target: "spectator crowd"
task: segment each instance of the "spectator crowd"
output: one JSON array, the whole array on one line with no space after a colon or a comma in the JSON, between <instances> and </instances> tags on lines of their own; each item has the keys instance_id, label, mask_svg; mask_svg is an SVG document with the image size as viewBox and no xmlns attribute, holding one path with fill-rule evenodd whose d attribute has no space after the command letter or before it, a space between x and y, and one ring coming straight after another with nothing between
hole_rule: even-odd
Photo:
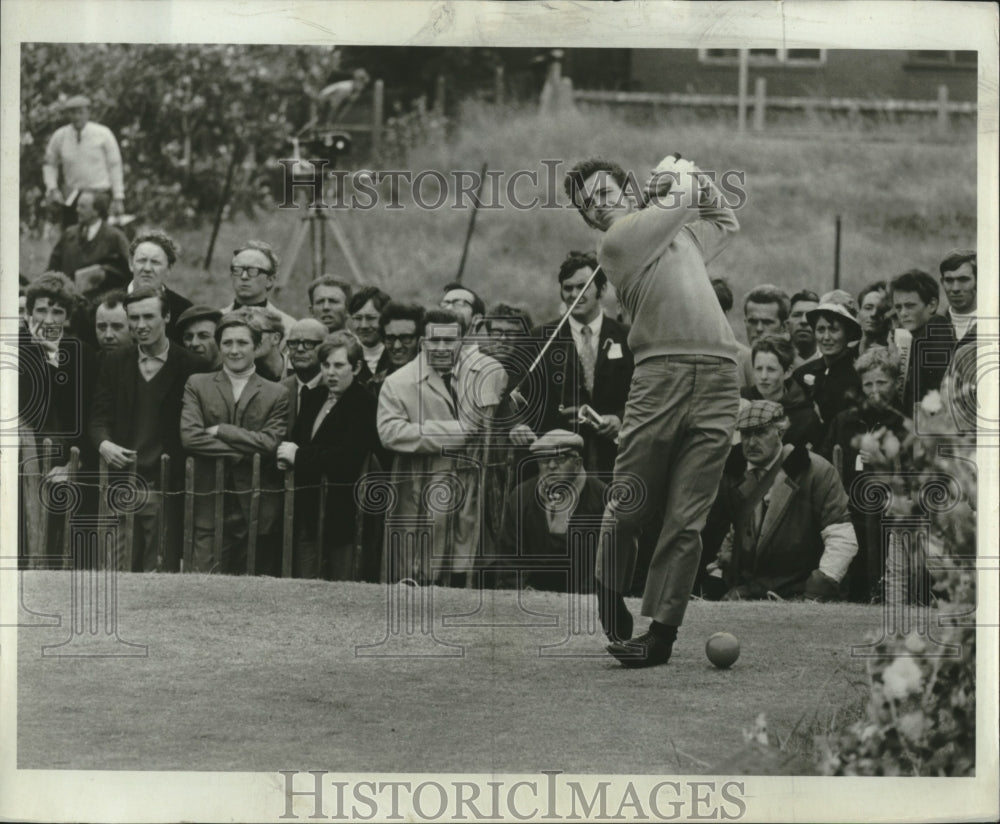
<instances>
[{"instance_id":1,"label":"spectator crowd","mask_svg":"<svg viewBox=\"0 0 1000 824\"><path fill-rule=\"evenodd\" d=\"M528 311L512 301L487 308L479 294L461 282L445 283L429 305L398 301L378 287L324 275L308 285L308 316L288 315L271 299L281 265L270 244L254 239L235 251L229 265L232 299L222 306L195 305L171 287L179 248L162 230L141 231L130 241L107 218L121 207L120 169L113 164L97 185L78 191L46 273L23 280L19 356L22 487L21 552L26 561L62 553L65 524L57 513L26 513L41 486L70 483L80 488L80 512L97 511L98 471L143 490L130 530L119 530L114 562L119 570L242 573L465 586L477 584L592 592L595 543L608 494L634 365L627 319L606 312L608 282L592 253L570 251L552 273L551 289L569 313L536 325ZM975 250L954 250L942 258L937 277L915 268L865 286L856 296L839 289L821 295L806 282L793 294L768 283L750 288L741 307L748 345L740 345L741 405L729 460L703 535L697 592L708 598L791 598L877 600L882 597L886 546L857 501L859 476L899 469L885 436L902 443L916 406L976 350L977 275ZM89 140L101 152L108 136L84 120L57 138L46 174L54 202L67 202L54 177L58 159L71 168ZM730 284L719 278L711 283L727 317L735 308ZM384 510L374 519L364 493L379 483L386 492ZM47 518L43 545L32 525ZM79 466L69 464L70 448L78 448Z\"/></svg>"}]
</instances>

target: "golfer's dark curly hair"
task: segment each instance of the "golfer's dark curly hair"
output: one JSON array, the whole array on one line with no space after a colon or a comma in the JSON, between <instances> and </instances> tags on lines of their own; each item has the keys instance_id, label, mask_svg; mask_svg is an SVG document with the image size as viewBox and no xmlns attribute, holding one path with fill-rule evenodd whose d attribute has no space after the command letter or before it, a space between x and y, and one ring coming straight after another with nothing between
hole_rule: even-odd
<instances>
[{"instance_id":1,"label":"golfer's dark curly hair","mask_svg":"<svg viewBox=\"0 0 1000 824\"><path fill-rule=\"evenodd\" d=\"M616 163L600 158L589 158L574 165L566 174L564 181L565 192L573 203L578 209L586 222L594 228L599 228L586 216L579 197L585 181L594 174L601 171L608 172L621 189L625 190L628 177L624 169Z\"/></svg>"},{"instance_id":2,"label":"golfer's dark curly hair","mask_svg":"<svg viewBox=\"0 0 1000 824\"><path fill-rule=\"evenodd\" d=\"M558 282L561 284L579 270L586 267L598 269L597 256L590 252L570 251L560 266L558 274ZM597 288L597 295L601 296L605 291L607 284L607 278L602 269L597 274L594 281Z\"/></svg>"}]
</instances>

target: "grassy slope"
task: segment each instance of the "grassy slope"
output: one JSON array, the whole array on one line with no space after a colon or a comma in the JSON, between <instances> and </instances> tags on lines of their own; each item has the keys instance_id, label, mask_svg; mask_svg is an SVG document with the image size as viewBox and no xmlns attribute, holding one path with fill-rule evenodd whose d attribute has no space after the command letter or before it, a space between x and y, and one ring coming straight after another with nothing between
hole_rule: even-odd
<instances>
[{"instance_id":1,"label":"grassy slope","mask_svg":"<svg viewBox=\"0 0 1000 824\"><path fill-rule=\"evenodd\" d=\"M712 274L730 279L738 302L755 283L774 282L792 291L807 285L821 292L832 287L835 215L843 216L842 285L853 292L872 279L890 277L914 266L936 273L938 262L950 247L975 245L975 145L972 133L958 134L950 144L925 143L916 131L905 143L897 131L846 131L829 125L807 132L738 136L728 126L685 123L641 124L623 122L604 109L541 120L532 109L497 112L493 108L469 105L451 137L412 151L410 169L478 170L484 160L495 170L534 169L544 181L541 159L561 159L562 171L591 152L619 159L642 179L662 156L676 149L709 170L746 170L749 201L739 215L743 231L711 267ZM591 248L597 239L570 209L519 211L510 207L480 212L465 279L491 302L507 300L523 303L540 319L556 311L555 271L568 249ZM364 270L396 296L436 301L441 287L456 272L469 214L457 209L385 211L337 212ZM249 236L263 237L286 251L298 222L298 212L270 212L252 223L242 216L223 224L210 277L201 270L210 228L177 233L186 250L175 272L177 288L194 299L218 305L229 299L225 269L230 249ZM307 308L304 288L312 273L307 244L279 304L299 315ZM37 274L48 257L46 243L22 243L22 272ZM328 269L348 272L329 240ZM526 180L518 188L518 197L528 201L534 191ZM739 331L741 311L733 319Z\"/></svg>"},{"instance_id":2,"label":"grassy slope","mask_svg":"<svg viewBox=\"0 0 1000 824\"><path fill-rule=\"evenodd\" d=\"M278 770L295 764L340 771L514 772L561 769L569 772L667 774L756 771L746 763L731 763L745 749L741 732L763 710L772 730L787 735L801 718L804 727L823 727L836 709L859 703L856 682L864 667L849 652L880 619L877 609L850 605L692 603L673 661L665 668L626 672L604 654L598 636L578 636L571 647L586 657L540 658L537 645L559 641L559 630L488 627L435 627L439 640L466 646L462 658L359 658L354 645L379 642L385 635L386 588L374 585L197 576L122 575L119 588L121 637L150 646L148 658L43 659L39 647L67 639L69 628L23 629L19 636L18 763L20 768L215 770ZM69 616L69 576L63 572L25 572L25 604L36 610ZM713 669L702 652L706 637L719 629L733 631L742 639L742 657L730 671ZM436 614L468 612L476 606L473 591L435 589ZM538 593L528 595L530 607L566 616L566 596ZM515 595L498 593L491 608L510 615Z\"/></svg>"}]
</instances>

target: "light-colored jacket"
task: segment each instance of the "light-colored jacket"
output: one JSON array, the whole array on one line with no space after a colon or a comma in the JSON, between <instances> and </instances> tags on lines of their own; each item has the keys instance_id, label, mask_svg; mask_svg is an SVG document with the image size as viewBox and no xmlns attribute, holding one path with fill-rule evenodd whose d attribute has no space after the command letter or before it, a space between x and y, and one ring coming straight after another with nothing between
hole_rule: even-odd
<instances>
[{"instance_id":1,"label":"light-colored jacket","mask_svg":"<svg viewBox=\"0 0 1000 824\"><path fill-rule=\"evenodd\" d=\"M498 362L482 353L473 345L464 346L456 366L453 384L458 400L457 409L440 375L429 365L423 352L386 378L379 395L377 426L380 441L393 455L391 474L394 502L387 514L385 555L388 566L384 574L390 581L409 576L424 581L437 580L442 574L470 572L480 554L482 514L481 488L483 453L490 436L493 416L506 384L506 373ZM430 529L430 540L423 558L418 552L394 561L392 553L400 550L400 534Z\"/></svg>"}]
</instances>

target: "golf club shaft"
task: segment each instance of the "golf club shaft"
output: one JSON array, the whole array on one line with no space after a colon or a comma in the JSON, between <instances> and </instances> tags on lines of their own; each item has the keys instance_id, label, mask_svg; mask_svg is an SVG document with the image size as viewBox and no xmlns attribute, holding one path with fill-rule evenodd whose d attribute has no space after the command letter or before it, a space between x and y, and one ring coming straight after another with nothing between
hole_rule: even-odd
<instances>
[{"instance_id":1,"label":"golf club shaft","mask_svg":"<svg viewBox=\"0 0 1000 824\"><path fill-rule=\"evenodd\" d=\"M548 339L525 373L513 389L512 393L518 390L523 383L537 367L558 336L561 330L567 322L571 314L595 280L601 269L598 265L571 303Z\"/></svg>"}]
</instances>

